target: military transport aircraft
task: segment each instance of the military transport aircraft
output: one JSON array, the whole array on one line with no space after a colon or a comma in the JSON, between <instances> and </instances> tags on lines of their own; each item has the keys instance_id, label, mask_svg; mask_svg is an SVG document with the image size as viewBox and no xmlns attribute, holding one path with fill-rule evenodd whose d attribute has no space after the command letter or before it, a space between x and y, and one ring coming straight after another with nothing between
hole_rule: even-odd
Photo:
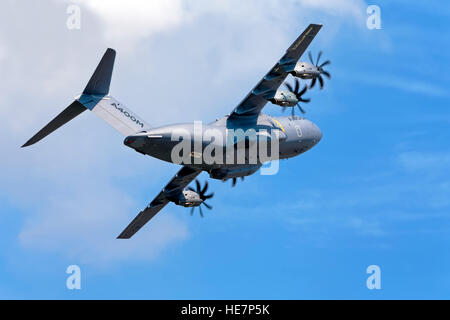
<instances>
[{"instance_id":1,"label":"military transport aircraft","mask_svg":"<svg viewBox=\"0 0 450 320\"><path fill-rule=\"evenodd\" d=\"M311 64L298 61L323 26L311 23L293 43L282 57L257 84L230 114L210 124L202 126L202 132L211 129L221 132L226 136L229 130L241 129L245 130L252 129L259 133L265 130L270 133L277 133L279 147L275 159L284 159L296 156L308 150L318 143L322 137L321 131L314 123L294 114L296 105L303 114L305 112L298 103L310 101L301 97L307 90L306 86L301 91L298 78L312 79L312 86L317 78L323 87L322 73L329 78L329 73L321 68L330 62L319 64L320 54L315 65L310 54ZM143 154L174 163L172 152L178 140L174 141L173 136L181 136L186 132L190 133L189 143L196 143L195 124L190 123L178 124L154 128L111 96L109 91L116 51L108 48L83 92L64 110L21 147L29 146L39 141L86 110L89 109L125 136L124 144ZM203 171L207 172L211 178L225 181L231 179L234 185L237 179L254 174L264 164L259 160L254 164L220 163L207 163L203 161L185 164L156 197L125 229L117 238L122 239L129 239L165 206L170 202L193 209L198 207L202 216L201 205L211 208L205 201L214 195L206 194L208 186L207 181L203 187L195 180L196 189L187 186ZM267 101L292 110L292 115L287 117L272 117L261 112ZM278 90L289 74L295 77L295 88L286 83L287 91ZM228 142L221 141L219 147L224 148ZM199 157L194 151L188 157ZM205 147L202 140L201 147Z\"/></svg>"}]
</instances>

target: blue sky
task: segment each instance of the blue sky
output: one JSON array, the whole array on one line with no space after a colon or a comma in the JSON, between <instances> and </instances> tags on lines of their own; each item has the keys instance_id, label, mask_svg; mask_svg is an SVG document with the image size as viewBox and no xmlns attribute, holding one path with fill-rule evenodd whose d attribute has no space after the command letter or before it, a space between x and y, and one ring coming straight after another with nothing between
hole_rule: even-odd
<instances>
[{"instance_id":1,"label":"blue sky","mask_svg":"<svg viewBox=\"0 0 450 320\"><path fill-rule=\"evenodd\" d=\"M89 299L99 298L178 299L271 299L336 298L341 299L450 298L450 188L449 31L450 5L444 1L429 1L426 5L407 1L263 1L234 2L180 1L153 2L136 0L131 8L119 2L52 0L30 5L5 0L0 15L0 72L4 75L0 81L1 143L3 152L0 194L0 298ZM106 47L114 47L118 53L112 83L112 95L155 126L173 122L201 120L209 122L231 111L310 22L325 25L311 46L313 53L323 50L325 58L331 59L332 81L326 81L325 90L312 89L306 116L321 128L324 138L315 148L297 158L281 162L279 174L272 176L253 175L232 189L229 183L209 180L216 195L211 203L215 208L203 219L176 205L170 205L129 242L118 242L114 238L176 172L177 167L138 154L123 146L121 136L93 115L86 113L35 146L23 150L18 147L71 101L85 85ZM67 265L78 264L82 272L82 290L70 291L65 288ZM69 31L65 26L68 4L77 2L82 12L81 29ZM366 267L379 264L382 274L382 291L366 289ZM381 7L382 30L366 29L366 8L371 3ZM276 116L283 113L276 106L267 106L263 111Z\"/></svg>"}]
</instances>

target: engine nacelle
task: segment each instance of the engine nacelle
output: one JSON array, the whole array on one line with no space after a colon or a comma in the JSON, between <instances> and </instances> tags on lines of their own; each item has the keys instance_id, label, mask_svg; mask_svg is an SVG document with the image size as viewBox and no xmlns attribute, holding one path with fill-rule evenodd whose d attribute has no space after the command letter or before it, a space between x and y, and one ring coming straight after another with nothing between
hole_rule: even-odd
<instances>
[{"instance_id":1,"label":"engine nacelle","mask_svg":"<svg viewBox=\"0 0 450 320\"><path fill-rule=\"evenodd\" d=\"M274 104L284 107L291 107L296 106L299 102L299 101L294 93L289 91L277 91L274 97L268 101Z\"/></svg>"},{"instance_id":2,"label":"engine nacelle","mask_svg":"<svg viewBox=\"0 0 450 320\"><path fill-rule=\"evenodd\" d=\"M304 62L300 61L295 66L293 71L291 71L291 74L296 77L303 79L311 79L315 78L320 75L320 71L317 67L312 64L308 62Z\"/></svg>"},{"instance_id":3,"label":"engine nacelle","mask_svg":"<svg viewBox=\"0 0 450 320\"><path fill-rule=\"evenodd\" d=\"M203 200L201 199L199 194L193 191L189 190L184 190L174 199L169 199L177 205L179 205L185 207L196 207L202 204Z\"/></svg>"}]
</instances>

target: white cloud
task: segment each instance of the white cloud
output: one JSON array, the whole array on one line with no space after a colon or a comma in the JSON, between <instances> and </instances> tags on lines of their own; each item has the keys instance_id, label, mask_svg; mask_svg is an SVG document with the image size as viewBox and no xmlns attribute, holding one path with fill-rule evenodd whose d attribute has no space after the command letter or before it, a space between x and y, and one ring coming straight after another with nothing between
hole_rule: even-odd
<instances>
[{"instance_id":1,"label":"white cloud","mask_svg":"<svg viewBox=\"0 0 450 320\"><path fill-rule=\"evenodd\" d=\"M77 2L83 5L90 10L101 20L104 25L105 36L108 42L117 42L125 40L132 43L137 40L151 36L162 31L167 31L180 25L185 18L185 14L183 6L183 1L179 0L162 1L132 0L125 1L121 0L78 0Z\"/></svg>"},{"instance_id":2,"label":"white cloud","mask_svg":"<svg viewBox=\"0 0 450 320\"><path fill-rule=\"evenodd\" d=\"M365 10L367 6L364 1L358 0L349 0L345 1L339 0L297 0L306 7L317 9L327 13L328 14L338 16L350 16L358 19L365 15Z\"/></svg>"},{"instance_id":3,"label":"white cloud","mask_svg":"<svg viewBox=\"0 0 450 320\"><path fill-rule=\"evenodd\" d=\"M7 50L5 45L3 45L1 39L0 40L0 63L6 58L7 54Z\"/></svg>"},{"instance_id":4,"label":"white cloud","mask_svg":"<svg viewBox=\"0 0 450 320\"><path fill-rule=\"evenodd\" d=\"M78 263L106 267L118 261L137 260L146 260L155 258L169 245L186 239L188 235L187 227L179 220L166 212L162 213L153 220L130 240L119 240L115 239L118 235L138 212L138 205L131 200L124 191L102 182L91 184L86 188L67 188L68 196L64 196L61 192L54 191L43 203L43 207L39 204L34 207L39 208L39 213L28 217L24 228L19 235L20 241L24 247L52 253L56 252Z\"/></svg>"},{"instance_id":5,"label":"white cloud","mask_svg":"<svg viewBox=\"0 0 450 320\"><path fill-rule=\"evenodd\" d=\"M134 46L139 40L143 40L162 32L167 32L187 25L206 15L220 15L256 28L260 27L261 35L264 35L265 25L269 24L273 27L282 24L288 24L293 17L298 17L300 12L304 13L302 19L308 21L319 15L324 15L330 17L350 17L357 20L362 24L365 20L361 20L365 11L365 3L361 0L338 1L334 0L292 0L288 1L274 0L249 0L245 1L235 0L221 1L197 0L167 0L163 1L135 0L124 1L120 0L76 0L76 2L89 10L102 22L104 35L108 42L118 45L125 43L129 46ZM221 33L216 35L221 38Z\"/></svg>"}]
</instances>

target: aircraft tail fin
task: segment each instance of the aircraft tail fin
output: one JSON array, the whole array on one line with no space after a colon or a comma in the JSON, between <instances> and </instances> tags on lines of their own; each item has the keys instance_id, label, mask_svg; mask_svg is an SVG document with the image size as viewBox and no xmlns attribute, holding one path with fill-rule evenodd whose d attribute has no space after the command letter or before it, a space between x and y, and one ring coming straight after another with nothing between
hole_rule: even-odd
<instances>
[{"instance_id":1,"label":"aircraft tail fin","mask_svg":"<svg viewBox=\"0 0 450 320\"><path fill-rule=\"evenodd\" d=\"M126 136L151 128L148 124L112 97L108 95L109 91L116 53L115 50L108 48L90 79L82 94L70 105L42 129L24 144L22 147L27 147L39 141L86 110L89 109L118 131Z\"/></svg>"},{"instance_id":2,"label":"aircraft tail fin","mask_svg":"<svg viewBox=\"0 0 450 320\"><path fill-rule=\"evenodd\" d=\"M88 83L83 92L83 94L90 95L108 95L110 86L116 53L114 49L108 48L102 58L96 69L90 79Z\"/></svg>"}]
</instances>

